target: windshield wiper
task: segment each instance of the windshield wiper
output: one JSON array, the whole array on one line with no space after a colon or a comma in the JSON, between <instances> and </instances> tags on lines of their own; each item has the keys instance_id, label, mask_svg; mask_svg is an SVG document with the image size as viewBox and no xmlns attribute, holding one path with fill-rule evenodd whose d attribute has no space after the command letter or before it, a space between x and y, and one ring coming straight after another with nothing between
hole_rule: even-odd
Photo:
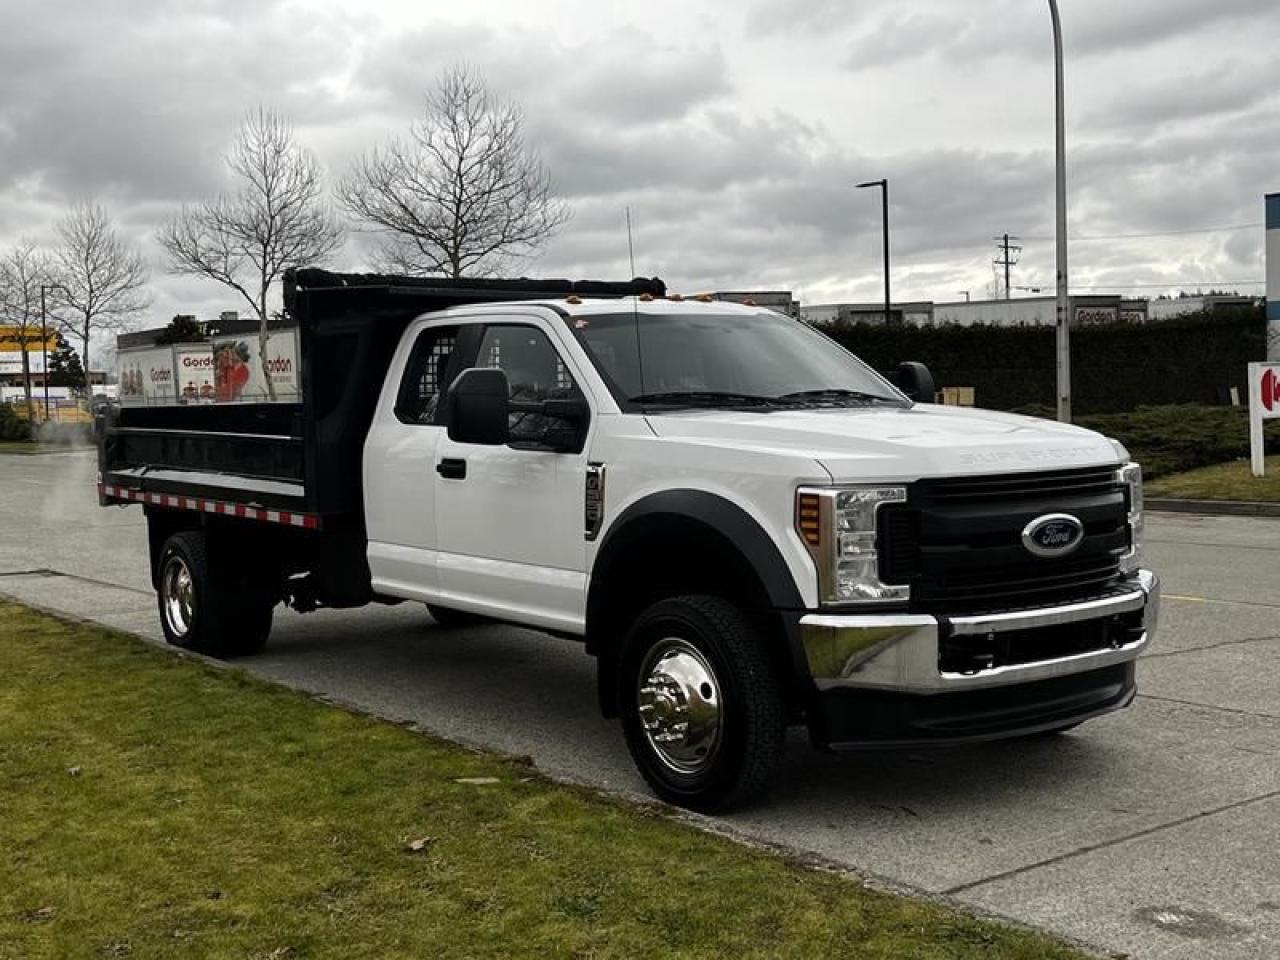
<instances>
[{"instance_id":1,"label":"windshield wiper","mask_svg":"<svg viewBox=\"0 0 1280 960\"><path fill-rule=\"evenodd\" d=\"M818 389L790 393L774 398L781 402L802 402L847 401L851 400L871 402L895 402L893 399L865 392L845 389Z\"/></svg>"},{"instance_id":2,"label":"windshield wiper","mask_svg":"<svg viewBox=\"0 0 1280 960\"><path fill-rule=\"evenodd\" d=\"M633 403L684 406L700 406L705 405L718 406L755 405L773 404L775 398L757 395L717 391L677 391L645 394L630 398Z\"/></svg>"}]
</instances>

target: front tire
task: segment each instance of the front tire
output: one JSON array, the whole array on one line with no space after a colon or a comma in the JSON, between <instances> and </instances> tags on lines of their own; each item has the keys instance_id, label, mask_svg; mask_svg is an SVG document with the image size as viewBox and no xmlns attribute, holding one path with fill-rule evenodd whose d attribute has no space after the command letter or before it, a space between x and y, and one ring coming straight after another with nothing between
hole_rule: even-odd
<instances>
[{"instance_id":1,"label":"front tire","mask_svg":"<svg viewBox=\"0 0 1280 960\"><path fill-rule=\"evenodd\" d=\"M708 812L739 806L763 795L771 786L782 757L786 724L781 690L759 630L737 606L719 596L686 596L658 602L639 615L624 644L620 669L622 720L628 747L640 772L657 795L673 804Z\"/></svg>"},{"instance_id":2,"label":"front tire","mask_svg":"<svg viewBox=\"0 0 1280 960\"><path fill-rule=\"evenodd\" d=\"M170 536L161 550L157 581L157 598L162 628L167 642L175 646L221 658L231 658L260 653L267 641L272 625L274 600L250 591L234 591L219 586L214 580L208 559L205 536L199 531L185 531Z\"/></svg>"}]
</instances>

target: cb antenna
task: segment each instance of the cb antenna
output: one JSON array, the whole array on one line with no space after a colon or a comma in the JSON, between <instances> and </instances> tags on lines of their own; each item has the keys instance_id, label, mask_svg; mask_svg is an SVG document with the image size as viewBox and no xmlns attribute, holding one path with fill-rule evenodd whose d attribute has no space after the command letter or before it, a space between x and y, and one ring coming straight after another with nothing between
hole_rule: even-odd
<instances>
[{"instance_id":1,"label":"cb antenna","mask_svg":"<svg viewBox=\"0 0 1280 960\"><path fill-rule=\"evenodd\" d=\"M630 267L632 277L637 277L635 265L632 224L630 208L628 204L625 209Z\"/></svg>"},{"instance_id":2,"label":"cb antenna","mask_svg":"<svg viewBox=\"0 0 1280 960\"><path fill-rule=\"evenodd\" d=\"M640 386L640 397L645 394L643 363L643 354L640 337L640 324L638 312L638 294L631 297L633 312L633 320L636 342L637 373ZM636 278L632 224L630 206L626 205L625 210L629 256L632 277Z\"/></svg>"}]
</instances>

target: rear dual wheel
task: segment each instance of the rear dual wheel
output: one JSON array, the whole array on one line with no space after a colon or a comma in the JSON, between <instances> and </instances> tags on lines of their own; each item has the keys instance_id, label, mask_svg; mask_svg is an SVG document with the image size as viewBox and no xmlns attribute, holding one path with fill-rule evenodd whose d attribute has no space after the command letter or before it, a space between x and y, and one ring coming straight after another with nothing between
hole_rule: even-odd
<instances>
[{"instance_id":1,"label":"rear dual wheel","mask_svg":"<svg viewBox=\"0 0 1280 960\"><path fill-rule=\"evenodd\" d=\"M185 531L170 536L161 550L157 582L157 597L161 623L166 640L172 645L220 658L232 658L261 652L270 634L275 598L251 587L236 588L216 582L210 568L204 534L198 531Z\"/></svg>"}]
</instances>

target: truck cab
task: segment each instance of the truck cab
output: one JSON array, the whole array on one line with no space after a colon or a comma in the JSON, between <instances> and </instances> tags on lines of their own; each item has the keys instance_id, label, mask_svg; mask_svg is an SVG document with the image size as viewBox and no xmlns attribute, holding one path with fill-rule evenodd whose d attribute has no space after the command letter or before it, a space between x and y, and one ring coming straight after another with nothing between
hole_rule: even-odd
<instances>
[{"instance_id":1,"label":"truck cab","mask_svg":"<svg viewBox=\"0 0 1280 960\"><path fill-rule=\"evenodd\" d=\"M437 622L503 621L578 639L597 661L600 709L618 718L636 765L659 796L687 807L722 810L764 793L776 773L787 727L802 724L822 749L892 748L1055 733L1128 704L1135 694L1135 661L1155 633L1159 580L1141 565L1141 471L1117 442L1066 424L919 402L807 324L762 308L668 296L659 283L491 287L462 293L447 283L313 273L291 274L288 304L302 334L302 409L172 411L113 424L103 439L103 502L144 502L151 522L152 566L162 623L171 642L227 653L249 652L265 643L274 607L424 602ZM250 542L251 561L232 571L226 545L232 535ZM193 493L232 507L188 509ZM194 433L185 445L165 441L164 430Z\"/></svg>"}]
</instances>

